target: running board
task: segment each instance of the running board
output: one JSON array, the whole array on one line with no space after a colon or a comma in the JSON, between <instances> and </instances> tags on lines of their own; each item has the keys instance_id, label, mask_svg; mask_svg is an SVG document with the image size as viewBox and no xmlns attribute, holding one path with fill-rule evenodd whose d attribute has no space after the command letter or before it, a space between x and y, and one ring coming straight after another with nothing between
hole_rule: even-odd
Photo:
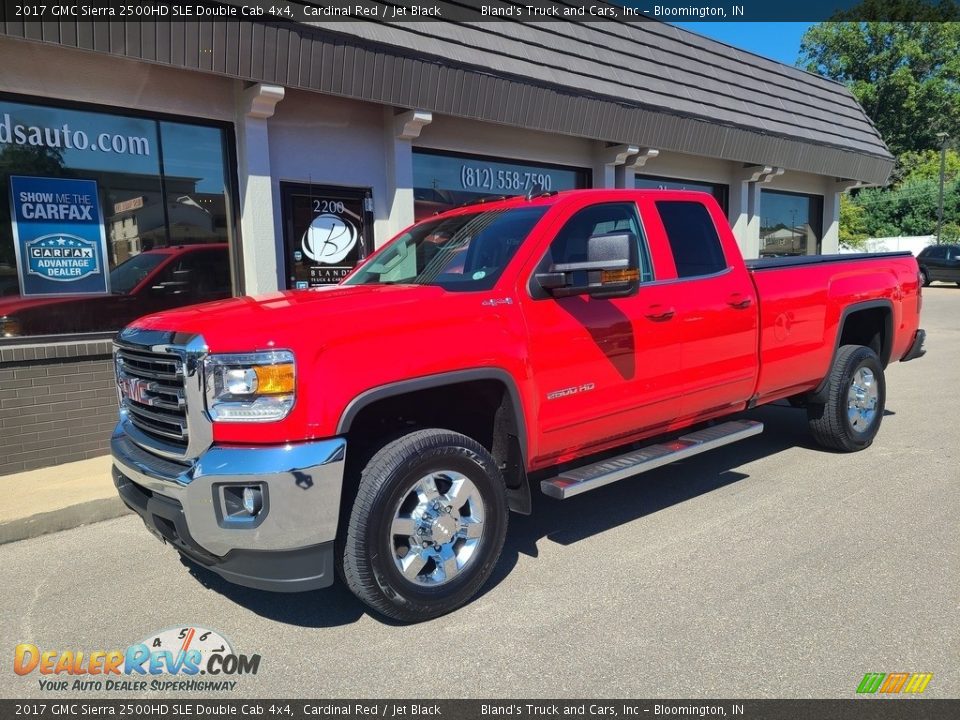
<instances>
[{"instance_id":1,"label":"running board","mask_svg":"<svg viewBox=\"0 0 960 720\"><path fill-rule=\"evenodd\" d=\"M541 481L541 489L544 494L557 499L565 499L656 468L759 434L763 429L763 423L747 420L730 421L685 435L673 440L650 446L589 465L563 472L556 477Z\"/></svg>"}]
</instances>

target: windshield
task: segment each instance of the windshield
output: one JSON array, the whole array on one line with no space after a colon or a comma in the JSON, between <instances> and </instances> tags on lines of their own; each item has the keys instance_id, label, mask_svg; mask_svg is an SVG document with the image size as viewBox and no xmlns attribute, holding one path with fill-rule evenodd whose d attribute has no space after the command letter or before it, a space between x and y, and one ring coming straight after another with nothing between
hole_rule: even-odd
<instances>
[{"instance_id":1,"label":"windshield","mask_svg":"<svg viewBox=\"0 0 960 720\"><path fill-rule=\"evenodd\" d=\"M159 253L142 253L128 259L113 269L110 274L110 289L113 294L128 294L135 287L146 278L149 273L161 263L165 256Z\"/></svg>"},{"instance_id":2,"label":"windshield","mask_svg":"<svg viewBox=\"0 0 960 720\"><path fill-rule=\"evenodd\" d=\"M491 288L534 226L547 210L546 205L471 213L423 222L415 226L398 238L387 248L343 282L348 285L371 284L404 284L437 285L449 290L462 291L486 290Z\"/></svg>"}]
</instances>

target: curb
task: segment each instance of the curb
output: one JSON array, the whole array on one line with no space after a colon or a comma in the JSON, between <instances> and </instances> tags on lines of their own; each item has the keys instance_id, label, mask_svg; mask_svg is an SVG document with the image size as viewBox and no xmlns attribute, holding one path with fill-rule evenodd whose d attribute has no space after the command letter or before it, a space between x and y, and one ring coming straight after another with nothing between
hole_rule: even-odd
<instances>
[{"instance_id":1,"label":"curb","mask_svg":"<svg viewBox=\"0 0 960 720\"><path fill-rule=\"evenodd\" d=\"M15 542L119 517L132 512L118 496L87 501L74 505L13 520L0 524L0 545Z\"/></svg>"}]
</instances>

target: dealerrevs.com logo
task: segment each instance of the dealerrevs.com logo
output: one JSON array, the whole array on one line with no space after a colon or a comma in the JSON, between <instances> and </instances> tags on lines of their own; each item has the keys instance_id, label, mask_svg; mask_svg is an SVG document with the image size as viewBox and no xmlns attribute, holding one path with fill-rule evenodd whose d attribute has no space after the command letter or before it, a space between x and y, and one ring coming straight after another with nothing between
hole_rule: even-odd
<instances>
[{"instance_id":1,"label":"dealerrevs.com logo","mask_svg":"<svg viewBox=\"0 0 960 720\"><path fill-rule=\"evenodd\" d=\"M14 672L22 676L38 675L39 689L43 691L106 691L129 692L154 691L234 691L239 683L232 677L258 674L261 658L259 654L247 655L234 652L231 643L219 632L195 626L184 626L163 630L123 649L106 650L44 649L27 642L16 646L14 656Z\"/></svg>"}]
</instances>

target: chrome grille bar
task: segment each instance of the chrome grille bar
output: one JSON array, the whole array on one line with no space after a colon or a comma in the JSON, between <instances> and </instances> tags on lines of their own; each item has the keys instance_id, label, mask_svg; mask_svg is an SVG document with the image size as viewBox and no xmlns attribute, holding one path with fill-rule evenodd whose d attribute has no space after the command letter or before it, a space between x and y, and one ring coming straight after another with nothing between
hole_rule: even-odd
<instances>
[{"instance_id":1,"label":"chrome grille bar","mask_svg":"<svg viewBox=\"0 0 960 720\"><path fill-rule=\"evenodd\" d=\"M170 413L160 413L149 410L140 403L127 399L127 408L131 414L131 420L143 430L153 432L177 440L186 440L188 436L185 417Z\"/></svg>"},{"instance_id":2,"label":"chrome grille bar","mask_svg":"<svg viewBox=\"0 0 960 720\"><path fill-rule=\"evenodd\" d=\"M200 335L127 326L114 340L114 352L120 408L120 427L131 442L151 454L172 462L189 464L213 444L213 426L205 410L203 364L208 351L204 338Z\"/></svg>"},{"instance_id":3,"label":"chrome grille bar","mask_svg":"<svg viewBox=\"0 0 960 720\"><path fill-rule=\"evenodd\" d=\"M116 352L116 371L122 406L127 411L130 422L148 436L160 439L167 443L171 442L185 451L189 441L183 366L183 358L177 354L159 353L119 346Z\"/></svg>"}]
</instances>

